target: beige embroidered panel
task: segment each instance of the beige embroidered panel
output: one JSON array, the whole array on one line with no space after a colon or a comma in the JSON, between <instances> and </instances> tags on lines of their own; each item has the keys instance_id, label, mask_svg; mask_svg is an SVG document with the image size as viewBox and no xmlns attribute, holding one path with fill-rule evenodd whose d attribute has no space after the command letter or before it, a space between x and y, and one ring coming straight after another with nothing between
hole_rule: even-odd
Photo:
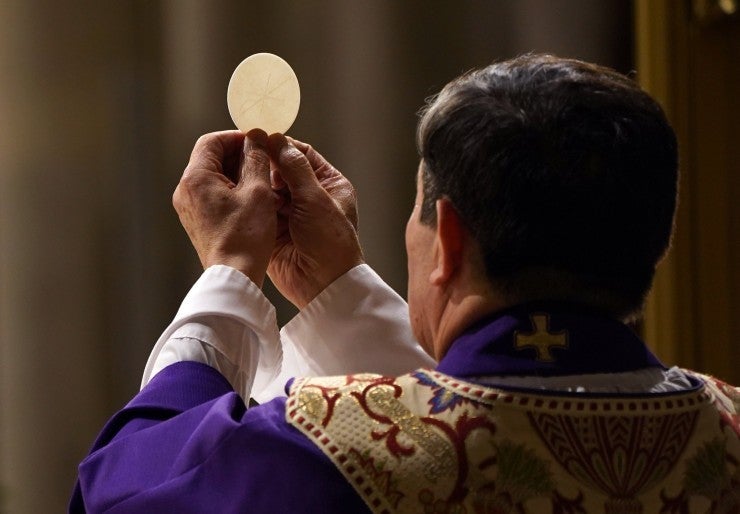
<instances>
[{"instance_id":1,"label":"beige embroidered panel","mask_svg":"<svg viewBox=\"0 0 740 514\"><path fill-rule=\"evenodd\" d=\"M695 392L646 397L599 397L513 393L464 382L434 371L422 370L396 378L362 375L296 380L287 401L286 418L322 449L375 513L488 513L511 512L536 513L635 513L736 512L740 505L740 391L703 375L707 385Z\"/></svg>"}]
</instances>

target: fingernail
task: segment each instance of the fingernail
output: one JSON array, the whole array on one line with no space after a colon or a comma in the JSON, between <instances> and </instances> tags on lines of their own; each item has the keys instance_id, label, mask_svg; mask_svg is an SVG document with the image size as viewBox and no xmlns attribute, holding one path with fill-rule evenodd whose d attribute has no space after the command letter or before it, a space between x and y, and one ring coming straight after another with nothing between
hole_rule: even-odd
<instances>
[{"instance_id":1,"label":"fingernail","mask_svg":"<svg viewBox=\"0 0 740 514\"><path fill-rule=\"evenodd\" d=\"M271 154L278 155L283 147L287 142L285 136L279 133L275 133L270 135L268 139L268 143Z\"/></svg>"},{"instance_id":2,"label":"fingernail","mask_svg":"<svg viewBox=\"0 0 740 514\"><path fill-rule=\"evenodd\" d=\"M277 191L281 190L287 187L285 182L277 169L270 169L271 184L272 188Z\"/></svg>"},{"instance_id":3,"label":"fingernail","mask_svg":"<svg viewBox=\"0 0 740 514\"><path fill-rule=\"evenodd\" d=\"M263 149L266 149L268 145L268 136L263 130L259 129L252 129L246 134L248 143L254 146L257 146Z\"/></svg>"}]
</instances>

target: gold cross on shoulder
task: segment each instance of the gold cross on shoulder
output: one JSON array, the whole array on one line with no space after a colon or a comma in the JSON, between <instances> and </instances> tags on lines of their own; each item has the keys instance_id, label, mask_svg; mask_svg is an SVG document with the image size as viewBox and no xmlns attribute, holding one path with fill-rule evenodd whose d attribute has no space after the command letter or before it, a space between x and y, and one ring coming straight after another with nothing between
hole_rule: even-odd
<instances>
[{"instance_id":1,"label":"gold cross on shoulder","mask_svg":"<svg viewBox=\"0 0 740 514\"><path fill-rule=\"evenodd\" d=\"M527 347L532 347L536 349L538 361L552 362L554 359L550 351L552 347L568 348L568 332L565 330L555 333L549 332L549 314L532 314L530 318L534 327L534 331L530 333L515 332L515 349L521 349Z\"/></svg>"}]
</instances>

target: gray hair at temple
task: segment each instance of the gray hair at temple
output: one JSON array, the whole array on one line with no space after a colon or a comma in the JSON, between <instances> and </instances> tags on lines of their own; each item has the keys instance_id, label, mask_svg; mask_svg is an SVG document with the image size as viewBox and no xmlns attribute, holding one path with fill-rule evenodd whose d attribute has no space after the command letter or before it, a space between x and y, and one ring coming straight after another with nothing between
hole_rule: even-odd
<instances>
[{"instance_id":1,"label":"gray hair at temple","mask_svg":"<svg viewBox=\"0 0 740 514\"><path fill-rule=\"evenodd\" d=\"M571 59L529 54L464 74L446 85L422 110L417 135L417 144L422 163L423 200L421 222L432 225L436 223L435 201L444 196L452 202L480 249L490 285L512 304L529 301L554 300L584 304L626 321L640 314L657 265L670 243L677 194L678 160L676 138L660 106L632 80L608 68Z\"/></svg>"}]
</instances>

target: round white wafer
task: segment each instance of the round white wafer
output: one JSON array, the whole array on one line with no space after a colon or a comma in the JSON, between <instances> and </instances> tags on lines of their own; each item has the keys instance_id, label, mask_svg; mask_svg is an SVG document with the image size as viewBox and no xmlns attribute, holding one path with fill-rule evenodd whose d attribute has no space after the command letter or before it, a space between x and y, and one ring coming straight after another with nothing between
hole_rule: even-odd
<instances>
[{"instance_id":1,"label":"round white wafer","mask_svg":"<svg viewBox=\"0 0 740 514\"><path fill-rule=\"evenodd\" d=\"M233 73L228 86L227 101L229 112L237 128L244 132L258 127L269 134L277 132L284 133L290 128L296 118L300 103L300 91L297 77L288 63L278 56L268 53L258 53L248 57L238 65Z\"/></svg>"}]
</instances>

